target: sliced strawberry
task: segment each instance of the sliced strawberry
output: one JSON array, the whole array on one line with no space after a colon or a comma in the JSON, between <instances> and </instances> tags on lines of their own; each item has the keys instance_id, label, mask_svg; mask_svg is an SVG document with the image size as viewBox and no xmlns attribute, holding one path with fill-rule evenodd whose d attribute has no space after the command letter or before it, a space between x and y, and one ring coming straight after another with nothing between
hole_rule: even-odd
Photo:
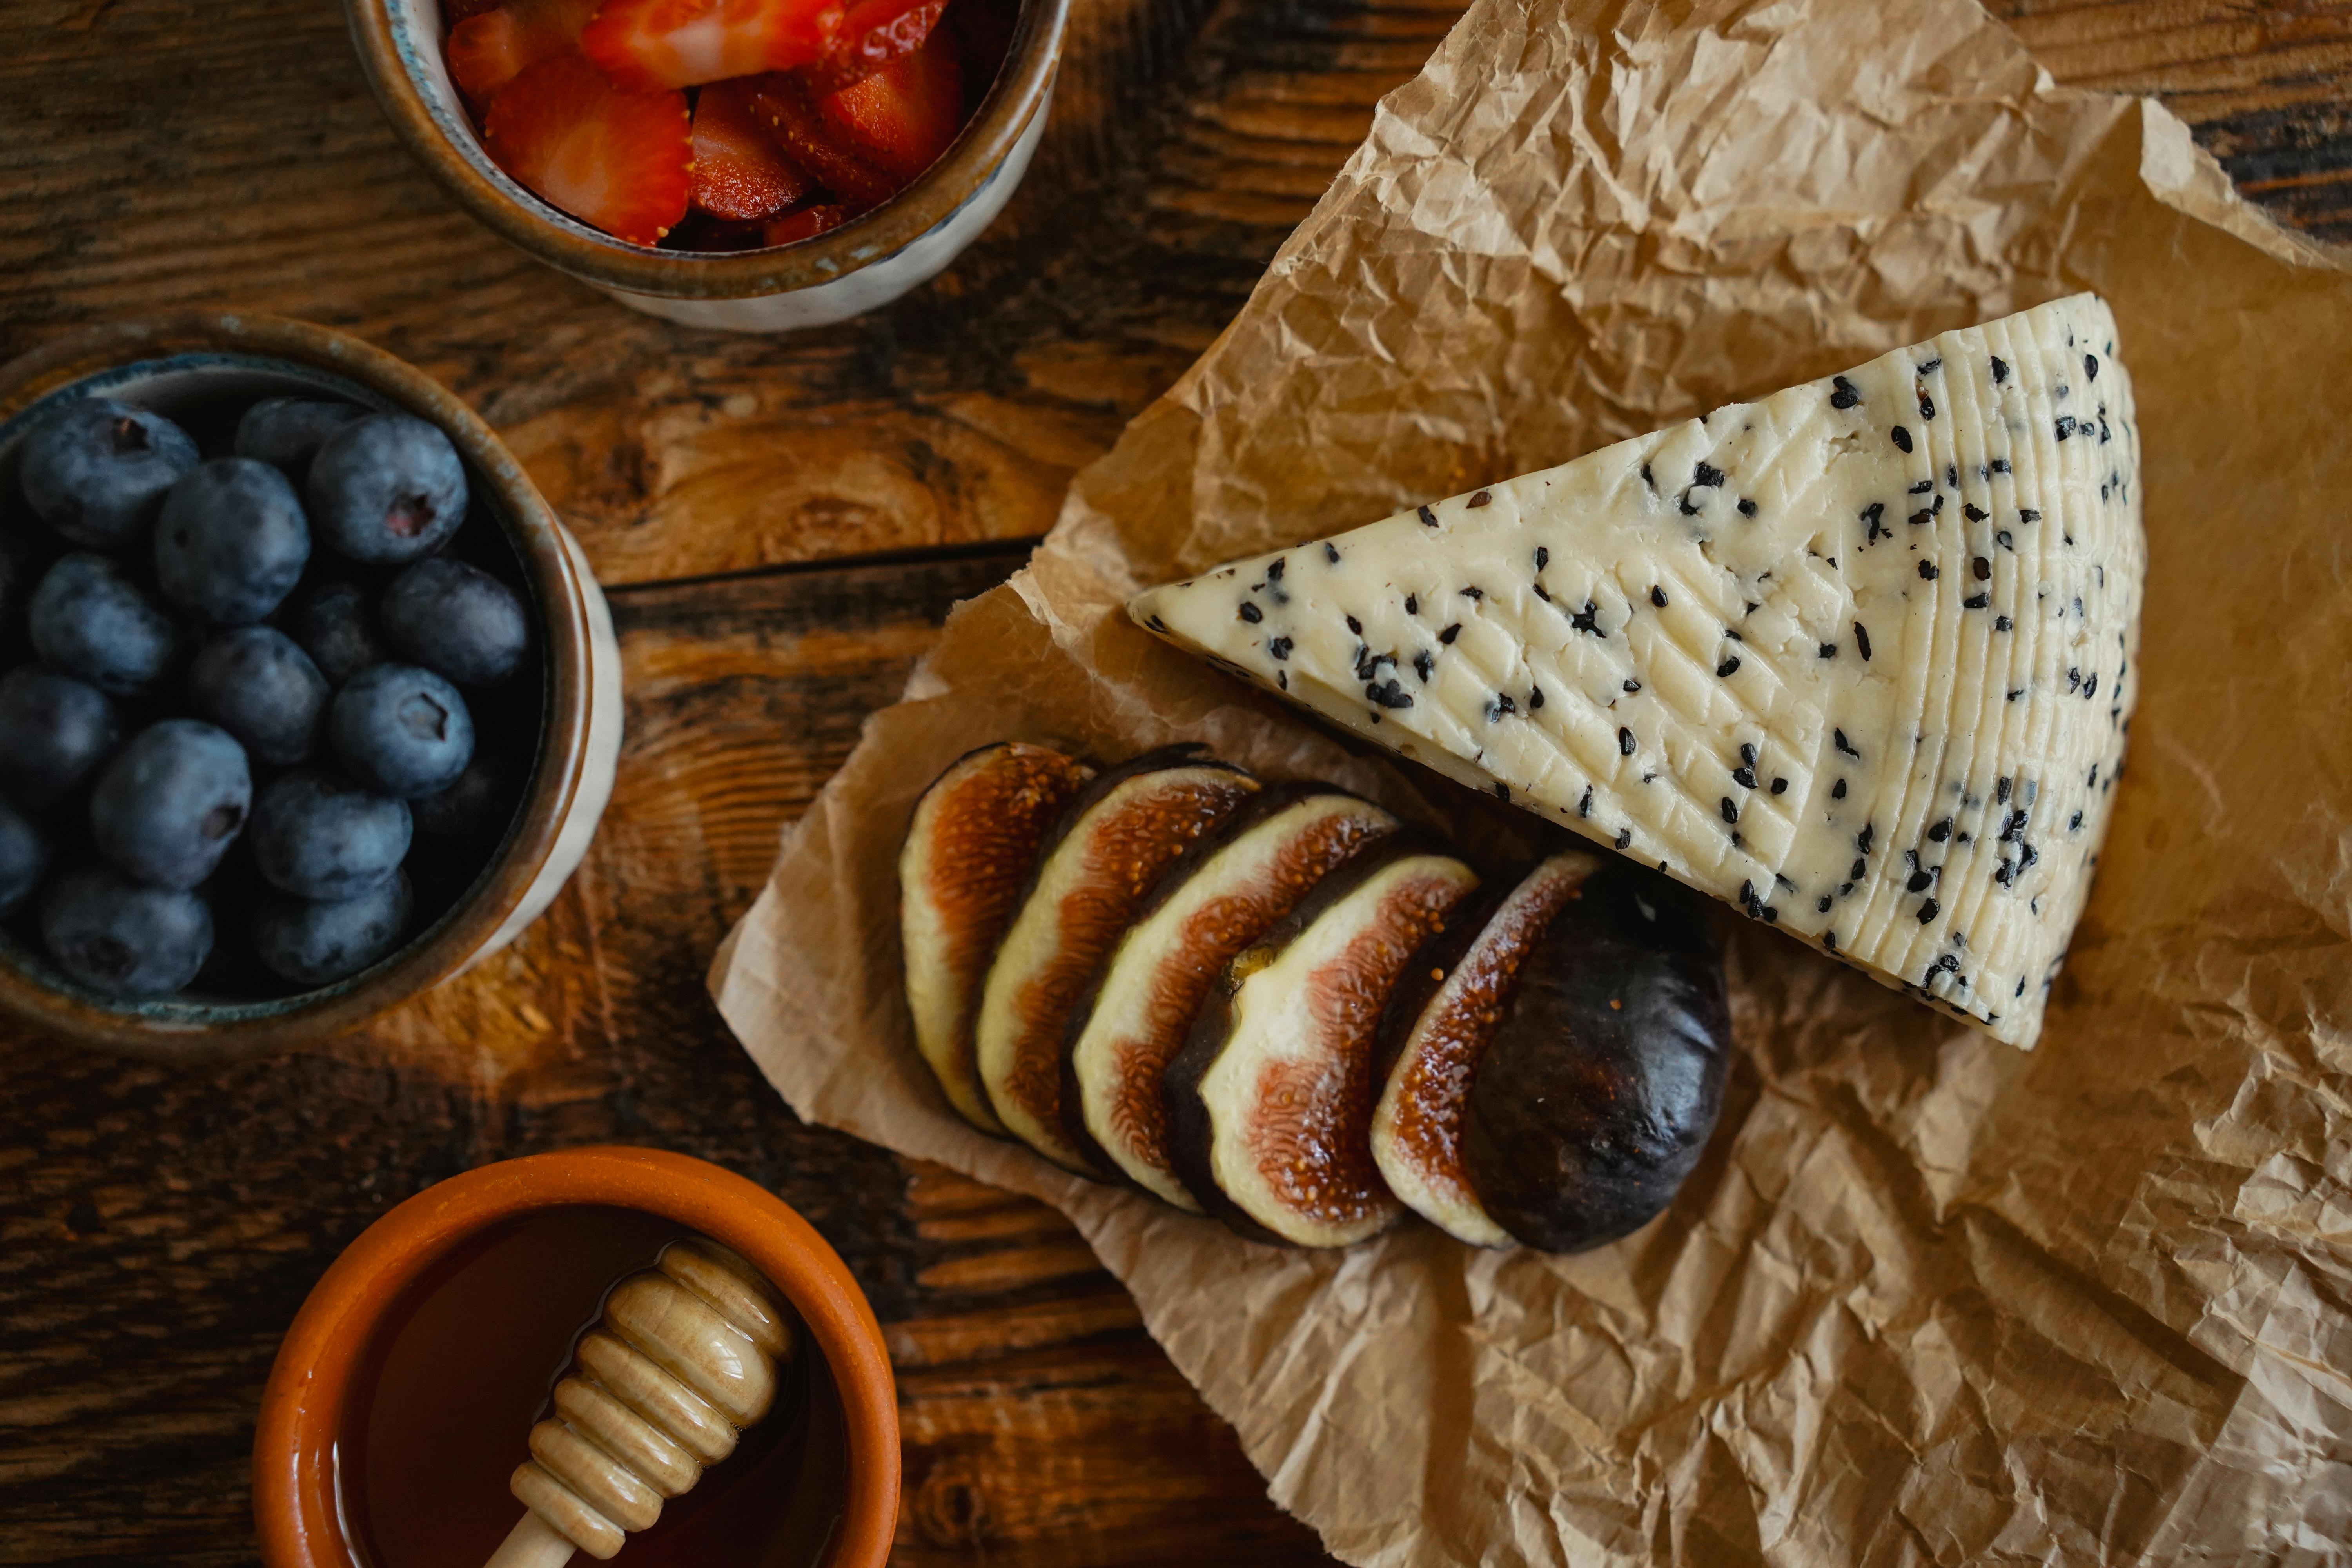
<instances>
[{"instance_id":1,"label":"sliced strawberry","mask_svg":"<svg viewBox=\"0 0 2352 1568\"><path fill-rule=\"evenodd\" d=\"M854 216L848 207L836 204L820 204L800 209L766 225L762 236L764 246L772 247L795 243L841 226Z\"/></svg>"},{"instance_id":2,"label":"sliced strawberry","mask_svg":"<svg viewBox=\"0 0 2352 1568\"><path fill-rule=\"evenodd\" d=\"M507 0L504 4L467 17L453 27L445 48L448 68L457 85L476 106L486 107L508 83L542 58L575 51L581 33L596 10L599 0Z\"/></svg>"},{"instance_id":3,"label":"sliced strawberry","mask_svg":"<svg viewBox=\"0 0 2352 1568\"><path fill-rule=\"evenodd\" d=\"M685 215L691 186L691 145L685 94L677 91L647 93L618 89L578 55L562 54L534 63L499 93L485 119L484 140L493 158L513 177L553 205L620 238L650 247Z\"/></svg>"},{"instance_id":4,"label":"sliced strawberry","mask_svg":"<svg viewBox=\"0 0 2352 1568\"><path fill-rule=\"evenodd\" d=\"M854 212L864 212L890 198L901 183L850 150L826 123L816 100L796 74L770 73L745 84L751 92L755 112L770 125L772 133L784 152Z\"/></svg>"},{"instance_id":5,"label":"sliced strawberry","mask_svg":"<svg viewBox=\"0 0 2352 1568\"><path fill-rule=\"evenodd\" d=\"M814 91L823 94L837 91L870 75L888 63L920 47L940 20L947 0L853 0L834 41L821 60L803 73Z\"/></svg>"},{"instance_id":6,"label":"sliced strawberry","mask_svg":"<svg viewBox=\"0 0 2352 1568\"><path fill-rule=\"evenodd\" d=\"M692 136L694 159L692 205L698 210L721 219L741 222L762 221L776 217L810 194L814 183L809 174L782 153L772 137L767 119L758 113L747 79L711 83L700 91L694 111Z\"/></svg>"},{"instance_id":7,"label":"sliced strawberry","mask_svg":"<svg viewBox=\"0 0 2352 1568\"><path fill-rule=\"evenodd\" d=\"M820 58L842 23L843 0L606 0L583 35L583 51L616 82L638 89L677 88L807 65Z\"/></svg>"},{"instance_id":8,"label":"sliced strawberry","mask_svg":"<svg viewBox=\"0 0 2352 1568\"><path fill-rule=\"evenodd\" d=\"M928 45L889 62L854 85L817 100L823 122L850 149L904 184L920 174L952 143L961 125L963 103L960 66L955 53L943 40L938 47Z\"/></svg>"}]
</instances>

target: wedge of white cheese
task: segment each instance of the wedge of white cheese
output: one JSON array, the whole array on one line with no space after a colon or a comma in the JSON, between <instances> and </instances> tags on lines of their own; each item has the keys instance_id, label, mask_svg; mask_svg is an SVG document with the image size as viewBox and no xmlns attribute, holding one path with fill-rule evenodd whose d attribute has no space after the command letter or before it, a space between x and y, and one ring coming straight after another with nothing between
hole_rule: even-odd
<instances>
[{"instance_id":1,"label":"wedge of white cheese","mask_svg":"<svg viewBox=\"0 0 2352 1568\"><path fill-rule=\"evenodd\" d=\"M1608 447L1566 464L1139 595L1129 611L1146 627L1395 751L1571 827L2030 1048L2095 869L2128 729L2145 557L2134 403L2105 301L2082 294L1893 353L1857 369Z\"/></svg>"}]
</instances>

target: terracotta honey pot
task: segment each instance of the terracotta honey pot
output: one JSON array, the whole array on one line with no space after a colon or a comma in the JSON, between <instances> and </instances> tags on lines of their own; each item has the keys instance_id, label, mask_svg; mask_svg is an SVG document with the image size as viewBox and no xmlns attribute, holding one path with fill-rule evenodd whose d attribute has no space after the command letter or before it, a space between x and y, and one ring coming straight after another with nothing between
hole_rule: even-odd
<instances>
[{"instance_id":1,"label":"terracotta honey pot","mask_svg":"<svg viewBox=\"0 0 2352 1568\"><path fill-rule=\"evenodd\" d=\"M837 1254L793 1210L758 1185L697 1159L645 1148L592 1147L503 1162L447 1180L400 1205L365 1231L321 1277L285 1337L265 1393L256 1443L253 1500L268 1568L554 1568L577 1557L660 1568L720 1563L749 1568L869 1568L887 1560L898 1510L899 1463L895 1384L877 1320Z\"/></svg>"}]
</instances>

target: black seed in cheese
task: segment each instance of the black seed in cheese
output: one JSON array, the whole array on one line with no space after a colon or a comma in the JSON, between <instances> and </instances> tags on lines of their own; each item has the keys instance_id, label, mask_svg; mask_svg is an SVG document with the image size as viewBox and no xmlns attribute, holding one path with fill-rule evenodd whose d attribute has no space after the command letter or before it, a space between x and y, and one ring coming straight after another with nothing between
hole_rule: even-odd
<instances>
[{"instance_id":1,"label":"black seed in cheese","mask_svg":"<svg viewBox=\"0 0 2352 1568\"><path fill-rule=\"evenodd\" d=\"M1831 406L1840 410L1851 409L1863 402L1862 394L1846 376L1838 375L1832 377L1832 389L1830 398Z\"/></svg>"},{"instance_id":2,"label":"black seed in cheese","mask_svg":"<svg viewBox=\"0 0 2352 1568\"><path fill-rule=\"evenodd\" d=\"M1538 571L1543 570L1548 564L1549 557L1548 548L1543 546L1538 546L1534 554L1535 566Z\"/></svg>"},{"instance_id":3,"label":"black seed in cheese","mask_svg":"<svg viewBox=\"0 0 2352 1568\"><path fill-rule=\"evenodd\" d=\"M1927 831L1927 837L1932 842L1941 843L1946 841L1950 836L1953 825L1950 817L1945 817L1931 826Z\"/></svg>"},{"instance_id":4,"label":"black seed in cheese","mask_svg":"<svg viewBox=\"0 0 2352 1568\"><path fill-rule=\"evenodd\" d=\"M1891 427L1890 437L1896 447L1906 454L1914 450L1912 437L1906 427L1900 426Z\"/></svg>"},{"instance_id":5,"label":"black seed in cheese","mask_svg":"<svg viewBox=\"0 0 2352 1568\"><path fill-rule=\"evenodd\" d=\"M1242 621L1251 624L1260 623L1263 619L1263 614L1255 604L1244 601L1238 605L1237 614Z\"/></svg>"},{"instance_id":6,"label":"black seed in cheese","mask_svg":"<svg viewBox=\"0 0 2352 1568\"><path fill-rule=\"evenodd\" d=\"M1420 520L1425 525L1432 528L1439 526L1438 520L1430 506L1423 504L1417 508Z\"/></svg>"},{"instance_id":7,"label":"black seed in cheese","mask_svg":"<svg viewBox=\"0 0 2352 1568\"><path fill-rule=\"evenodd\" d=\"M1857 647L1861 657L1866 663L1872 657L1870 641L1866 629L1862 623L1856 621L1853 625Z\"/></svg>"},{"instance_id":8,"label":"black seed in cheese","mask_svg":"<svg viewBox=\"0 0 2352 1568\"><path fill-rule=\"evenodd\" d=\"M1362 636L1362 626L1356 616L1349 615L1343 617L1349 631L1352 635Z\"/></svg>"},{"instance_id":9,"label":"black seed in cheese","mask_svg":"<svg viewBox=\"0 0 2352 1568\"><path fill-rule=\"evenodd\" d=\"M1420 679L1425 684L1431 678L1433 670L1433 660L1432 655L1424 648L1414 655L1413 667Z\"/></svg>"},{"instance_id":10,"label":"black seed in cheese","mask_svg":"<svg viewBox=\"0 0 2352 1568\"><path fill-rule=\"evenodd\" d=\"M1620 726L1618 732L1618 740L1621 755L1629 756L1634 754L1637 743L1635 738L1630 729Z\"/></svg>"},{"instance_id":11,"label":"black seed in cheese","mask_svg":"<svg viewBox=\"0 0 2352 1568\"><path fill-rule=\"evenodd\" d=\"M1963 609L1977 610L1987 608L1989 605L1989 595L1979 593L1966 597L1962 600Z\"/></svg>"},{"instance_id":12,"label":"black seed in cheese","mask_svg":"<svg viewBox=\"0 0 2352 1568\"><path fill-rule=\"evenodd\" d=\"M1934 581L1939 576L1939 570L1934 563L1922 558L1917 563L1917 575L1924 580Z\"/></svg>"},{"instance_id":13,"label":"black seed in cheese","mask_svg":"<svg viewBox=\"0 0 2352 1568\"><path fill-rule=\"evenodd\" d=\"M1759 510L1758 504L1754 500L1743 498L1737 503L1737 509L1741 515L1751 519L1757 516Z\"/></svg>"},{"instance_id":14,"label":"black seed in cheese","mask_svg":"<svg viewBox=\"0 0 2352 1568\"><path fill-rule=\"evenodd\" d=\"M1738 657L1733 656L1725 659L1718 664L1715 673L1718 679L1727 679L1740 668L1740 660Z\"/></svg>"},{"instance_id":15,"label":"black seed in cheese","mask_svg":"<svg viewBox=\"0 0 2352 1568\"><path fill-rule=\"evenodd\" d=\"M1981 522L1989 520L1990 514L1972 503L1964 503L1962 510L1965 518L1970 521Z\"/></svg>"},{"instance_id":16,"label":"black seed in cheese","mask_svg":"<svg viewBox=\"0 0 2352 1568\"><path fill-rule=\"evenodd\" d=\"M1728 824L1736 824L1738 819L1738 810L1730 797L1721 797L1719 804L1719 811L1725 822Z\"/></svg>"},{"instance_id":17,"label":"black seed in cheese","mask_svg":"<svg viewBox=\"0 0 2352 1568\"><path fill-rule=\"evenodd\" d=\"M1757 776L1751 768L1743 766L1731 771L1731 777L1743 787L1751 790L1759 787Z\"/></svg>"},{"instance_id":18,"label":"black seed in cheese","mask_svg":"<svg viewBox=\"0 0 2352 1568\"><path fill-rule=\"evenodd\" d=\"M1592 601L1587 601L1582 610L1571 615L1571 626L1574 630L1597 636L1606 636L1597 625L1597 607Z\"/></svg>"},{"instance_id":19,"label":"black seed in cheese","mask_svg":"<svg viewBox=\"0 0 2352 1568\"><path fill-rule=\"evenodd\" d=\"M1834 782L1831 794L1832 799L1842 799L1845 797L1846 792L1846 781L1841 778Z\"/></svg>"},{"instance_id":20,"label":"black seed in cheese","mask_svg":"<svg viewBox=\"0 0 2352 1568\"><path fill-rule=\"evenodd\" d=\"M1776 796L1784 794L1788 787L1788 780L1781 776L1776 776L1771 780L1770 788L1770 793Z\"/></svg>"},{"instance_id":21,"label":"black seed in cheese","mask_svg":"<svg viewBox=\"0 0 2352 1568\"><path fill-rule=\"evenodd\" d=\"M1859 761L1862 753L1850 743L1842 728L1833 728L1833 741L1838 751Z\"/></svg>"},{"instance_id":22,"label":"black seed in cheese","mask_svg":"<svg viewBox=\"0 0 2352 1568\"><path fill-rule=\"evenodd\" d=\"M1489 491L1482 489L1472 495L1466 504L1470 508L1475 509L1483 508L1490 504L1491 496Z\"/></svg>"},{"instance_id":23,"label":"black seed in cheese","mask_svg":"<svg viewBox=\"0 0 2352 1568\"><path fill-rule=\"evenodd\" d=\"M1935 487L1932 479L1921 479L1910 485L1907 493L1914 495L1924 495L1931 493Z\"/></svg>"},{"instance_id":24,"label":"black seed in cheese","mask_svg":"<svg viewBox=\"0 0 2352 1568\"><path fill-rule=\"evenodd\" d=\"M1328 563L1337 564L1340 559L1340 552L1335 545L1327 542L1323 544L1323 548Z\"/></svg>"},{"instance_id":25,"label":"black seed in cheese","mask_svg":"<svg viewBox=\"0 0 2352 1568\"><path fill-rule=\"evenodd\" d=\"M2008 363L1998 355L1992 355L1990 360L1992 380L1997 384L2006 382L2011 369Z\"/></svg>"},{"instance_id":26,"label":"black seed in cheese","mask_svg":"<svg viewBox=\"0 0 2352 1568\"><path fill-rule=\"evenodd\" d=\"M1622 691L1627 694L1638 694L1642 689L1642 683L1637 679L1628 678L1622 683Z\"/></svg>"},{"instance_id":27,"label":"black seed in cheese","mask_svg":"<svg viewBox=\"0 0 2352 1568\"><path fill-rule=\"evenodd\" d=\"M1630 826L1621 830L1614 841L1614 847L1620 851L1626 849L1632 843L1633 835Z\"/></svg>"},{"instance_id":28,"label":"black seed in cheese","mask_svg":"<svg viewBox=\"0 0 2352 1568\"><path fill-rule=\"evenodd\" d=\"M1995 630L1999 632L2008 632L2013 629L2013 623L2011 617L2005 614L1996 617L1995 624Z\"/></svg>"},{"instance_id":29,"label":"black seed in cheese","mask_svg":"<svg viewBox=\"0 0 2352 1568\"><path fill-rule=\"evenodd\" d=\"M1936 416L1936 405L1927 392L1923 387L1918 390L1917 396L1918 406L1923 419L1932 421Z\"/></svg>"},{"instance_id":30,"label":"black seed in cheese","mask_svg":"<svg viewBox=\"0 0 2352 1568\"><path fill-rule=\"evenodd\" d=\"M1409 594L1404 602L1404 607L1408 616L1418 616L1418 605L1417 595Z\"/></svg>"},{"instance_id":31,"label":"black seed in cheese","mask_svg":"<svg viewBox=\"0 0 2352 1568\"><path fill-rule=\"evenodd\" d=\"M1544 694L1540 687L1532 687L1529 691L1528 707L1530 711L1541 709L1544 705L1545 700Z\"/></svg>"},{"instance_id":32,"label":"black seed in cheese","mask_svg":"<svg viewBox=\"0 0 2352 1568\"><path fill-rule=\"evenodd\" d=\"M1266 649L1270 657L1277 660L1287 660L1294 647L1293 639L1287 637L1279 637L1270 640L1266 646Z\"/></svg>"},{"instance_id":33,"label":"black seed in cheese","mask_svg":"<svg viewBox=\"0 0 2352 1568\"><path fill-rule=\"evenodd\" d=\"M2021 509L2018 514L2021 523L2030 524L2040 521L2042 514L2036 509Z\"/></svg>"},{"instance_id":34,"label":"black seed in cheese","mask_svg":"<svg viewBox=\"0 0 2352 1568\"><path fill-rule=\"evenodd\" d=\"M1650 591L1650 598L1654 606L1661 608L1667 607L1668 600L1662 587L1654 585Z\"/></svg>"},{"instance_id":35,"label":"black seed in cheese","mask_svg":"<svg viewBox=\"0 0 2352 1568\"><path fill-rule=\"evenodd\" d=\"M1925 925L1932 922L1939 912L1939 907L1937 900L1931 898L1924 900L1918 913L1919 923Z\"/></svg>"},{"instance_id":36,"label":"black seed in cheese","mask_svg":"<svg viewBox=\"0 0 2352 1568\"><path fill-rule=\"evenodd\" d=\"M1693 482L1694 487L1720 488L1726 476L1723 471L1704 461L1700 461L1695 466Z\"/></svg>"}]
</instances>

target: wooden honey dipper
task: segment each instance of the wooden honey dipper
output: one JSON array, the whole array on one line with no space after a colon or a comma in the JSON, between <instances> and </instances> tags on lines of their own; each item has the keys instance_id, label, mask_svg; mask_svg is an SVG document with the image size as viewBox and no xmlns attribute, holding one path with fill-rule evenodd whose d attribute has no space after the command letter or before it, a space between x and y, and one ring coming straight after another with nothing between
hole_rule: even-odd
<instances>
[{"instance_id":1,"label":"wooden honey dipper","mask_svg":"<svg viewBox=\"0 0 2352 1568\"><path fill-rule=\"evenodd\" d=\"M714 1243L698 1237L665 1246L653 1268L624 1279L607 1297L600 1322L578 1345L575 1367L553 1390L556 1415L533 1426L528 1442L532 1458L513 1472L509 1489L529 1510L485 1568L560 1568L576 1550L605 1561L620 1551L627 1531L646 1530L658 1518L664 1500L681 1495L733 1450L740 1432L767 1415L775 1396L777 1364L792 1355L794 1333L771 1287L746 1261Z\"/></svg>"}]
</instances>

